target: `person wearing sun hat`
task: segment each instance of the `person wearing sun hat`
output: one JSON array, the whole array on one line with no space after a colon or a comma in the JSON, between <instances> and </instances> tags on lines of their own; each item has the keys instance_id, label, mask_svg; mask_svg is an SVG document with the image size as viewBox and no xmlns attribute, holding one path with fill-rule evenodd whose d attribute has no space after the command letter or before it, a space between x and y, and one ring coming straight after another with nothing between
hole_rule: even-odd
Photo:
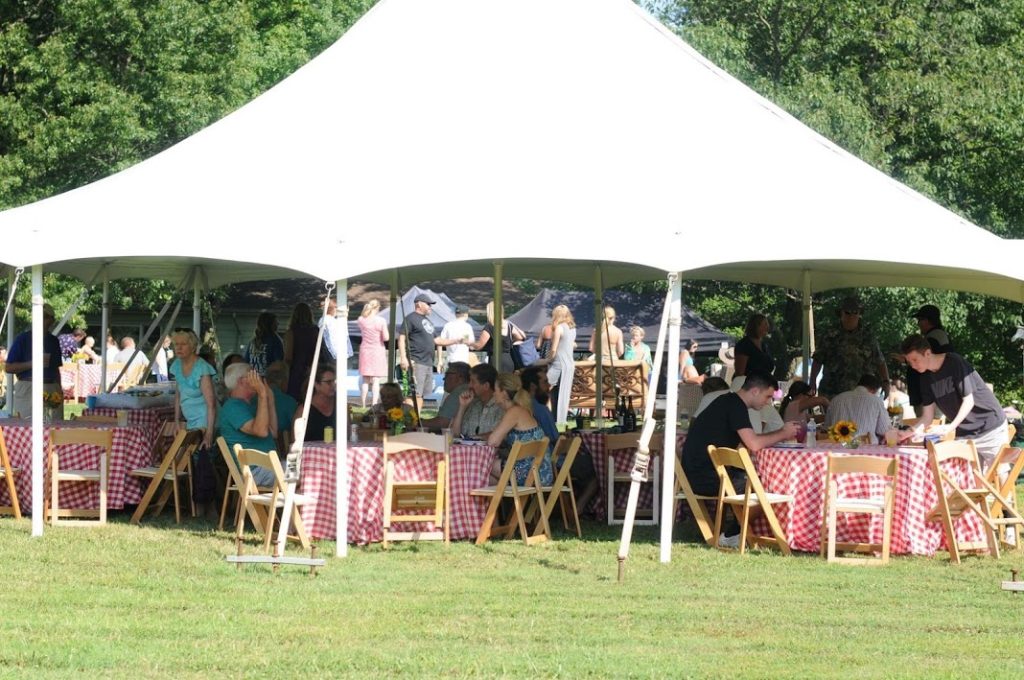
<instances>
[{"instance_id":1,"label":"person wearing sun hat","mask_svg":"<svg viewBox=\"0 0 1024 680\"><path fill-rule=\"evenodd\" d=\"M8 373L16 375L17 381L14 386L12 402L10 410L11 414L18 414L24 418L31 417L33 409L32 386L32 373L35 365L32 354L32 333L31 329L21 333L16 337L9 350L4 370ZM61 364L61 350L59 340L50 332L55 321L55 314L51 305L43 303L43 327L44 331L43 344L43 393L61 393L59 371Z\"/></svg>"},{"instance_id":2,"label":"person wearing sun hat","mask_svg":"<svg viewBox=\"0 0 1024 680\"><path fill-rule=\"evenodd\" d=\"M922 336L928 341L934 354L944 354L955 350L948 334L943 326L939 308L934 305L928 304L921 307L912 317L916 319ZM907 369L907 387L910 403L914 408L915 412L920 415L923 402L920 385L920 374L912 369Z\"/></svg>"},{"instance_id":3,"label":"person wearing sun hat","mask_svg":"<svg viewBox=\"0 0 1024 680\"><path fill-rule=\"evenodd\" d=\"M876 338L862 321L863 305L858 296L848 296L841 301L838 309L840 322L838 326L824 331L812 356L812 365L809 384L815 385L820 372L823 376L818 387L818 393L829 398L854 388L863 374L877 375L881 379L883 392L888 395L890 383L888 369Z\"/></svg>"}]
</instances>

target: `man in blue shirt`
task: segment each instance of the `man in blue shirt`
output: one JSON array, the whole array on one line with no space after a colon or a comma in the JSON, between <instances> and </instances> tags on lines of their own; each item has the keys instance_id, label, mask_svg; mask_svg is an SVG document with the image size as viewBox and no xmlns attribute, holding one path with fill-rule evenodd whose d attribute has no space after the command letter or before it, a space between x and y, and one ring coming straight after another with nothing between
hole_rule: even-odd
<instances>
[{"instance_id":1,"label":"man in blue shirt","mask_svg":"<svg viewBox=\"0 0 1024 680\"><path fill-rule=\"evenodd\" d=\"M277 426L273 392L262 377L247 364L239 363L228 366L224 376L224 385L230 391L219 412L219 428L234 458L234 445L239 444L244 448L268 452L276 449L275 438ZM252 467L253 478L258 486L271 486L275 480L273 470L258 467Z\"/></svg>"},{"instance_id":2,"label":"man in blue shirt","mask_svg":"<svg viewBox=\"0 0 1024 680\"><path fill-rule=\"evenodd\" d=\"M520 374L521 383L524 390L534 398L533 405L533 416L549 441L549 451L553 448L559 436L551 409L547 406L549 399L550 385L547 378L547 371L546 366L532 366L524 369Z\"/></svg>"},{"instance_id":3,"label":"man in blue shirt","mask_svg":"<svg viewBox=\"0 0 1024 680\"><path fill-rule=\"evenodd\" d=\"M5 371L16 375L17 381L14 386L12 403L10 412L25 418L31 417L33 409L32 388L32 372L35 365L32 355L32 331L28 330L19 334L15 339L8 353ZM55 320L54 310L50 304L43 304L43 356L40 362L43 373L43 393L55 392L62 393L59 372L61 364L61 351L58 339L50 333Z\"/></svg>"}]
</instances>

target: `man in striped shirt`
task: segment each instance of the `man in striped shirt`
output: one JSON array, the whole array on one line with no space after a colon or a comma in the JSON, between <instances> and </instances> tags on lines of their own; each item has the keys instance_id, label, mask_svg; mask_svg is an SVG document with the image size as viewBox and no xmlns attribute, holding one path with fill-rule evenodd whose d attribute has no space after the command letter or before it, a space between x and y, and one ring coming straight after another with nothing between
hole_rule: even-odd
<instances>
[{"instance_id":1,"label":"man in striped shirt","mask_svg":"<svg viewBox=\"0 0 1024 680\"><path fill-rule=\"evenodd\" d=\"M830 402L826 415L826 426L829 427L842 420L855 422L857 437L865 434L869 435L869 443L876 444L884 440L885 432L891 428L891 422L884 403L878 394L882 384L878 377L870 374L863 374L854 389L836 395Z\"/></svg>"}]
</instances>

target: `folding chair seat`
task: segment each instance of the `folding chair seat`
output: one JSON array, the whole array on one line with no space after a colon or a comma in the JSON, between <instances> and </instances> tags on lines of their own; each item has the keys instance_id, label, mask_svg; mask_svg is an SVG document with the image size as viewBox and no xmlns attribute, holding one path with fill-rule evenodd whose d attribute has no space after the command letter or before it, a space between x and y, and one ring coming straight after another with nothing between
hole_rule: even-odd
<instances>
[{"instance_id":1,"label":"folding chair seat","mask_svg":"<svg viewBox=\"0 0 1024 680\"><path fill-rule=\"evenodd\" d=\"M164 487L154 509L155 516L161 512L169 497L173 496L176 523L181 524L181 501L178 483L185 480L192 516L195 516L195 507L191 500L191 456L203 441L203 432L199 430L189 430L180 429L174 437L170 445L160 459L160 464L156 466L148 466L131 470L130 475L150 480L144 495L130 521L135 524L139 524L144 514L160 487ZM158 437L156 448L160 448L160 441Z\"/></svg>"},{"instance_id":2,"label":"folding chair seat","mask_svg":"<svg viewBox=\"0 0 1024 680\"><path fill-rule=\"evenodd\" d=\"M264 550L269 553L276 516L276 510L284 508L286 484L284 480L284 473L276 452L272 451L264 452L253 449L243 449L240 444L235 444L234 453L242 474L241 501L246 512L260 508L265 511L266 519L264 523ZM306 550L310 547L309 539L304 527L299 509L308 500L306 496L297 493L293 495L294 503L292 509L291 524L295 529L296 535L288 538L297 539ZM260 491L255 483L251 467L257 466L272 470L274 477L273 484L269 491ZM236 523L236 535L240 542L244 537L245 513L239 513Z\"/></svg>"},{"instance_id":3,"label":"folding chair seat","mask_svg":"<svg viewBox=\"0 0 1024 680\"><path fill-rule=\"evenodd\" d=\"M632 480L630 472L617 472L615 465L615 452L633 450L637 449L640 433L607 434L605 440L607 480L606 484L607 500L607 525L621 524L625 518L617 516L615 510L615 484L631 484ZM637 515L649 515L649 519L635 519L634 525L657 525L659 521L658 513L660 486L660 455L663 450L662 434L653 435L649 445L651 478L649 482L652 486L652 504L650 508L637 509Z\"/></svg>"},{"instance_id":4,"label":"folding chair seat","mask_svg":"<svg viewBox=\"0 0 1024 680\"><path fill-rule=\"evenodd\" d=\"M109 429L104 430L81 428L55 428L50 430L48 452L49 495L46 500L45 514L49 517L51 524L105 524L107 519L107 496L109 477L110 459L112 451L113 432ZM86 482L99 484L99 507L95 509L60 509L59 504L59 489L61 482ZM81 468L61 467L61 456L71 455L71 447L82 446L99 450L98 465L93 468ZM96 518L91 521L87 519L74 522L64 522L60 519L65 517L82 518Z\"/></svg>"},{"instance_id":5,"label":"folding chair seat","mask_svg":"<svg viewBox=\"0 0 1024 680\"><path fill-rule=\"evenodd\" d=\"M582 441L580 437L570 437L566 435L561 435L556 443L552 456L552 462L554 469L554 479L552 485L540 487L546 496L544 507L544 513L549 524L556 502L559 506L564 528L569 532L569 512L571 512L577 538L582 536L575 495L570 476L571 467L581 447ZM564 457L562 464L558 466L558 460Z\"/></svg>"},{"instance_id":6,"label":"folding chair seat","mask_svg":"<svg viewBox=\"0 0 1024 680\"><path fill-rule=\"evenodd\" d=\"M396 436L383 438L383 456L385 491L384 499L382 545L387 548L389 541L406 540L443 540L447 545L450 540L450 458L447 437L443 435L418 432L411 432ZM434 454L436 461L433 478L398 479L396 463L400 457L422 456L424 451ZM432 522L436 528L432 531L420 531L402 532L392 530L392 524L406 522Z\"/></svg>"},{"instance_id":7,"label":"folding chair seat","mask_svg":"<svg viewBox=\"0 0 1024 680\"><path fill-rule=\"evenodd\" d=\"M20 474L20 469L12 466L10 461L2 428L0 428L0 479L4 479L9 495L11 504L8 506L0 506L0 515L12 515L16 519L21 519L20 503L17 494L14 478L15 474Z\"/></svg>"},{"instance_id":8,"label":"folding chair seat","mask_svg":"<svg viewBox=\"0 0 1024 680\"><path fill-rule=\"evenodd\" d=\"M957 440L935 443L925 440L938 498L937 505L925 516L928 522L941 521L944 530L946 545L952 563L959 564L961 552L987 552L995 558L999 558L998 528L1008 526L1024 527L1024 519L986 478L981 472L974 442L970 440ZM984 525L986 542L958 542L955 531L955 520L970 513L976 514ZM944 462L959 460L968 467L970 478L969 486L961 486L941 467ZM991 508L994 503L1000 503L1002 512L998 518L994 517Z\"/></svg>"},{"instance_id":9,"label":"folding chair seat","mask_svg":"<svg viewBox=\"0 0 1024 680\"><path fill-rule=\"evenodd\" d=\"M899 461L897 457L889 458L875 456L837 455L829 454L827 463L825 503L821 531L821 557L827 557L827 561L858 565L873 565L889 563L891 534L896 482L898 475ZM837 543L837 513L882 515L882 543ZM866 474L880 476L885 481L882 497L853 497L839 496L837 476L846 474ZM880 557L855 558L851 557L837 557L837 550L847 552L880 553Z\"/></svg>"},{"instance_id":10,"label":"folding chair seat","mask_svg":"<svg viewBox=\"0 0 1024 680\"><path fill-rule=\"evenodd\" d=\"M517 529L526 545L550 540L550 530L544 511L544 498L539 479L539 470L549 442L546 437L539 440L514 443L496 485L473 489L469 495L484 498L490 498L484 521L477 536L476 545L482 545L493 535L504 534L505 538L513 538ZM529 533L527 529L524 501L537 503L539 520L533 534ZM495 526L501 500L508 498L513 502L514 514L505 525ZM530 460L530 470L523 486L518 485L514 470L515 464L521 460Z\"/></svg>"},{"instance_id":11,"label":"folding chair seat","mask_svg":"<svg viewBox=\"0 0 1024 680\"><path fill-rule=\"evenodd\" d=\"M999 498L993 499L990 508L990 516L994 519L998 519L1008 515L1012 516L1011 511L1004 512L1004 501L1014 510L1019 511L1016 499L1016 482L1024 467L1024 449L1013 447L1008 444L1002 448L990 467L985 473L985 480L997 489ZM1024 539L1019 531L1014 531L1012 541L1007 533L1008 525L999 525L999 542L1019 550ZM1004 466L1009 466L1009 470L1004 475L1000 475L999 468Z\"/></svg>"},{"instance_id":12,"label":"folding chair seat","mask_svg":"<svg viewBox=\"0 0 1024 680\"><path fill-rule=\"evenodd\" d=\"M712 521L707 509L707 502L717 503L718 496L696 494L693 490L682 466L679 456L674 456L675 488L673 514L675 518L678 502L682 500L686 501L703 538L708 545L714 545L714 539L717 534L712 534Z\"/></svg>"},{"instance_id":13,"label":"folding chair seat","mask_svg":"<svg viewBox=\"0 0 1024 680\"><path fill-rule=\"evenodd\" d=\"M726 549L718 544L725 507L730 507L740 523L739 552L743 553L747 544L774 546L786 555L792 554L790 548L773 509L773 505L793 502L793 496L766 492L758 476L746 448L733 449L709 446L708 451L719 477L720 486L712 545L720 549ZM772 535L768 536L748 535L751 510L758 510L763 513ZM728 472L730 468L743 470L746 475L746 483L743 493L736 493Z\"/></svg>"}]
</instances>

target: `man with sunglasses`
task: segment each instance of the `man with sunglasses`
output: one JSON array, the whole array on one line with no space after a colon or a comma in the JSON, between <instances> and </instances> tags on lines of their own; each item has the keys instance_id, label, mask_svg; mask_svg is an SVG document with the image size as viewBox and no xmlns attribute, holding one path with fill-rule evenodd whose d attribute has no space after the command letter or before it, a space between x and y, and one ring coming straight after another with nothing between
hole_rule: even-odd
<instances>
[{"instance_id":1,"label":"man with sunglasses","mask_svg":"<svg viewBox=\"0 0 1024 680\"><path fill-rule=\"evenodd\" d=\"M862 322L863 305L857 296L845 297L839 307L840 323L838 327L825 331L820 338L813 356L809 385L815 386L819 373L823 375L817 389L820 395L830 398L855 388L862 375L869 374L878 376L882 382L882 391L888 396L890 385L888 369L875 336Z\"/></svg>"}]
</instances>

